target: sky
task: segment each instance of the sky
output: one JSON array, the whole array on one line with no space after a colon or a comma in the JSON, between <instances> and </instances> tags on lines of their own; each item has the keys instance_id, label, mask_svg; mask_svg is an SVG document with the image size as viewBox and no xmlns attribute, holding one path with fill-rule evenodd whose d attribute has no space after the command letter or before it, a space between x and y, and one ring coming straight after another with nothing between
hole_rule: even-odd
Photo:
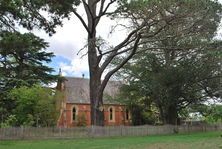
<instances>
[{"instance_id":1,"label":"sky","mask_svg":"<svg viewBox=\"0 0 222 149\"><path fill-rule=\"evenodd\" d=\"M55 53L55 57L53 58L51 63L47 64L55 70L54 74L58 74L59 68L61 68L63 76L82 77L82 74L84 74L86 78L89 78L88 64L87 60L87 56L83 56L86 52L86 50L81 51L77 56L78 51L83 48L86 43L87 35L85 30L78 19L72 15L70 20L64 20L62 27L56 27L56 33L50 38L44 31L34 30L33 33L42 38L49 43L49 47L45 50ZM119 42L124 39L126 32L121 28L117 28L114 34L110 34L111 29L116 23L116 22L107 18L103 18L97 28L98 34L96 34L109 41L109 44L115 45ZM78 10L81 16L85 17L83 8L80 6ZM219 29L218 36L222 35L222 29ZM222 2L222 0L218 1Z\"/></svg>"},{"instance_id":2,"label":"sky","mask_svg":"<svg viewBox=\"0 0 222 149\"><path fill-rule=\"evenodd\" d=\"M56 32L51 38L43 31L35 30L31 31L36 35L44 39L49 43L49 47L45 50L55 53L55 57L52 60L52 62L48 64L50 67L54 68L55 72L53 73L58 74L59 68L61 68L63 76L82 77L83 73L87 79L88 77L89 79L88 60L87 56L82 56L86 53L86 49L81 51L77 56L77 54L86 44L87 36L86 32L84 28L78 19L73 15L72 15L70 20L65 19L62 27L57 27ZM113 21L106 17L107 18L102 18L97 28L97 36L100 36L110 42L107 44L115 45L125 37L124 34L126 33L120 28L116 28L116 32L113 34L109 34L113 26L116 25L116 21ZM83 8L78 10L79 14L84 17L84 12Z\"/></svg>"}]
</instances>

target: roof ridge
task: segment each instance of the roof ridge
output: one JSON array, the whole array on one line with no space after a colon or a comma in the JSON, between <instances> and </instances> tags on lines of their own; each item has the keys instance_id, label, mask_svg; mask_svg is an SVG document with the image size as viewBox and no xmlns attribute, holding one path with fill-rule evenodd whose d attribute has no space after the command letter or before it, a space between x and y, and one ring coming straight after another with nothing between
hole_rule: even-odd
<instances>
[{"instance_id":1,"label":"roof ridge","mask_svg":"<svg viewBox=\"0 0 222 149\"><path fill-rule=\"evenodd\" d=\"M64 78L68 78L77 79L82 79L89 80L89 78L76 77L68 76L64 76Z\"/></svg>"},{"instance_id":2,"label":"roof ridge","mask_svg":"<svg viewBox=\"0 0 222 149\"><path fill-rule=\"evenodd\" d=\"M64 78L77 79L88 80L89 82L90 78L88 78L76 77L72 76L74 77L70 76L64 76ZM118 80L110 80L107 82L118 82L122 83L122 81ZM101 81L103 81L102 79Z\"/></svg>"}]
</instances>

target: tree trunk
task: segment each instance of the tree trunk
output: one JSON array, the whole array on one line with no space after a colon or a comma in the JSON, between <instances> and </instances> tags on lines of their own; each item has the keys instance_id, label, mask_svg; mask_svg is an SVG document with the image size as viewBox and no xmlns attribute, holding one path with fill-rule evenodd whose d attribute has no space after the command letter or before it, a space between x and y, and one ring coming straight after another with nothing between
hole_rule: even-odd
<instances>
[{"instance_id":1,"label":"tree trunk","mask_svg":"<svg viewBox=\"0 0 222 149\"><path fill-rule=\"evenodd\" d=\"M165 121L167 124L177 125L178 114L176 108L176 106L172 105L170 105L167 110L166 112Z\"/></svg>"},{"instance_id":2,"label":"tree trunk","mask_svg":"<svg viewBox=\"0 0 222 149\"><path fill-rule=\"evenodd\" d=\"M82 23L87 31L88 35L88 58L90 78L90 91L91 113L91 125L96 125L103 126L104 124L103 100L103 93L104 89L108 82L111 76L125 64L135 53L138 46L138 44L141 38L141 34L136 34L141 28L135 30L130 33L125 40L124 40L118 45L114 48L114 51L110 50L111 53L105 56L107 58L100 66L100 60L101 62L103 56L104 56L101 51L96 44L96 29L101 17L105 15L107 10L109 6L115 2L116 1L112 1L108 2L107 6L103 5L105 4L105 0L88 0L87 4L86 1L82 1L84 6L85 11L87 15L88 26L81 17L81 16L76 13L75 13ZM136 41L135 42L132 50L130 54L115 68L108 73L106 74L105 78L101 84L101 76L104 71L107 67L108 65L113 59L121 48L122 48L133 41L134 40ZM99 10L97 16L97 6Z\"/></svg>"},{"instance_id":3,"label":"tree trunk","mask_svg":"<svg viewBox=\"0 0 222 149\"><path fill-rule=\"evenodd\" d=\"M89 73L92 74L90 78L90 95L91 111L91 125L104 126L104 118L103 101L103 93L99 90L101 84L100 77L100 76L95 75L97 74Z\"/></svg>"},{"instance_id":4,"label":"tree trunk","mask_svg":"<svg viewBox=\"0 0 222 149\"><path fill-rule=\"evenodd\" d=\"M91 113L91 125L104 126L104 119L103 102L103 90L99 89L101 88L101 74L100 69L98 65L96 52L95 45L95 38L91 39L89 37L88 58L89 63L90 81L90 85L89 83L90 91L90 95Z\"/></svg>"},{"instance_id":5,"label":"tree trunk","mask_svg":"<svg viewBox=\"0 0 222 149\"><path fill-rule=\"evenodd\" d=\"M96 25L97 27L96 18L96 8L97 0L88 0L88 5L85 5L85 10L87 14L88 26L88 61L89 65L90 81L89 88L90 86L90 94L91 114L91 125L104 126L104 120L103 101L103 89L102 91L100 90L101 86L101 73L99 65L99 60L97 55L96 42Z\"/></svg>"},{"instance_id":6,"label":"tree trunk","mask_svg":"<svg viewBox=\"0 0 222 149\"><path fill-rule=\"evenodd\" d=\"M161 105L157 106L159 107L160 113L160 120L164 123L162 124L166 124L165 114L163 109Z\"/></svg>"}]
</instances>

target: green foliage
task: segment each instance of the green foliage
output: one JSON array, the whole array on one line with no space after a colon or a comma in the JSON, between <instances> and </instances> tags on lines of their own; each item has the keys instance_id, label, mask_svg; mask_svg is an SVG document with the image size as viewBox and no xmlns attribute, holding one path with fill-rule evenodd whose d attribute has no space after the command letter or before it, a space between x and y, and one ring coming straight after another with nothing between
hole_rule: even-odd
<instances>
[{"instance_id":1,"label":"green foliage","mask_svg":"<svg viewBox=\"0 0 222 149\"><path fill-rule=\"evenodd\" d=\"M44 40L38 37L31 33L19 34L21 33L2 32L4 33L0 33L0 65L1 75L6 79L2 80L7 87L11 88L23 85L28 85L26 86L32 85L36 83L48 83L56 78L50 74L54 69L48 67L43 63L47 63L51 62L51 58L54 56L53 53L44 51L45 48L48 47L48 43L44 42Z\"/></svg>"},{"instance_id":2,"label":"green foliage","mask_svg":"<svg viewBox=\"0 0 222 149\"><path fill-rule=\"evenodd\" d=\"M202 57L200 55L189 58L188 57L182 60L173 62L169 65L164 64L162 59L154 54L138 55L138 59L133 64L126 66L127 70L123 73L128 74L127 78L130 78L129 82L129 86L126 86L124 90L126 96L130 99L137 105L144 105L145 107L141 108L141 106L138 107L138 109L143 109L147 108L150 109L150 105L154 104L159 109L160 117L162 117L162 121L169 121L169 115L173 116L173 113L176 112L176 118L178 113L184 108L190 104L193 104L208 100L208 97L217 98L222 96L220 90L221 86L220 81L220 65L217 57L211 56L205 53L201 53ZM136 114L136 115L138 119L138 114Z\"/></svg>"},{"instance_id":3,"label":"green foliage","mask_svg":"<svg viewBox=\"0 0 222 149\"><path fill-rule=\"evenodd\" d=\"M86 126L87 124L86 125L87 118L86 120L86 115L83 113L84 114L78 115L77 120L77 126Z\"/></svg>"},{"instance_id":4,"label":"green foliage","mask_svg":"<svg viewBox=\"0 0 222 149\"><path fill-rule=\"evenodd\" d=\"M135 125L153 124L157 124L159 123L158 110L154 104L152 102L149 96L147 95L141 96L140 92L138 92L138 90L137 86L135 86L131 84L132 85L123 85L120 89L121 91L119 95L118 96L119 99L118 100L119 102L125 104L130 110L132 120L132 124Z\"/></svg>"},{"instance_id":5,"label":"green foliage","mask_svg":"<svg viewBox=\"0 0 222 149\"><path fill-rule=\"evenodd\" d=\"M29 30L31 30L34 28L40 29L44 29L45 31L51 35L56 32L55 31L55 27L59 25L62 25L62 20L65 18L69 18L70 13L74 10L76 6L80 4L80 0L69 0L63 1L41 0L8 0L1 0L0 3L0 32L3 30L8 30L12 31L16 30L16 25L19 25ZM46 18L45 13L49 13L47 17Z\"/></svg>"},{"instance_id":6,"label":"green foliage","mask_svg":"<svg viewBox=\"0 0 222 149\"><path fill-rule=\"evenodd\" d=\"M21 34L16 32L0 32L0 91L0 105L4 110L4 114L0 112L1 116L3 114L5 119L12 111L15 107L15 101L8 96L10 89L17 88L21 86L31 86L36 83L38 84L42 83L47 84L50 82L55 81L56 77L50 73L54 70L45 64L51 62L51 59L54 55L50 52L45 52L44 49L49 45L44 40L40 38L35 36L34 34L30 33Z\"/></svg>"},{"instance_id":7,"label":"green foliage","mask_svg":"<svg viewBox=\"0 0 222 149\"><path fill-rule=\"evenodd\" d=\"M31 87L22 87L15 89L13 89L10 93L10 97L15 101L16 105L15 110L14 108L13 112L17 119L17 121L16 125L40 126L53 126L56 124L59 112L57 111L56 104L57 103L53 90L49 89L50 88L45 88L38 86L35 86Z\"/></svg>"},{"instance_id":8,"label":"green foliage","mask_svg":"<svg viewBox=\"0 0 222 149\"><path fill-rule=\"evenodd\" d=\"M11 113L12 115L12 110L16 108L17 104L9 95L10 90L16 88L23 86L28 86L30 87L34 84L38 84L42 83L47 84L52 81L53 81L57 78L50 74L53 70L44 64L51 61L53 54L49 52L45 52L43 49L47 48L48 44L42 39L38 37L31 33L22 34L18 32L18 26L24 28L28 30L38 29L42 29L46 31L51 36L55 31L56 26L61 26L64 18L69 18L71 12L75 11L76 7L80 4L80 0L53 1L49 0L1 0L0 3L0 108L1 106L0 113L1 119L5 120ZM35 118L30 115L25 119L29 119L27 123L32 122Z\"/></svg>"},{"instance_id":9,"label":"green foliage","mask_svg":"<svg viewBox=\"0 0 222 149\"><path fill-rule=\"evenodd\" d=\"M143 125L147 124L152 125L157 125L161 122L159 122L158 110L152 105L151 106L140 103L140 104L138 103L136 104L134 104L130 105L130 109L132 114L131 113L132 117L132 124L135 125Z\"/></svg>"},{"instance_id":10,"label":"green foliage","mask_svg":"<svg viewBox=\"0 0 222 149\"><path fill-rule=\"evenodd\" d=\"M17 121L16 116L17 115L9 115L5 121L5 122L0 123L0 128L4 128L14 126L16 126Z\"/></svg>"},{"instance_id":11,"label":"green foliage","mask_svg":"<svg viewBox=\"0 0 222 149\"><path fill-rule=\"evenodd\" d=\"M176 1L171 5L171 1L144 1L132 1L127 5L133 8L131 17L133 25L137 26L141 20L145 19L149 20L154 14L157 26L148 27L144 36L140 49L138 49L138 54L125 67L121 72L121 76L125 78L129 83L126 87L124 91L127 97L131 100L137 100L133 103L137 105L145 104L148 109L151 104L157 107L162 121L165 123L175 124L177 121L178 113L184 108L192 103L193 104L208 100L208 98L217 98L222 96L221 89L222 86L220 82L221 76L221 41L216 41L213 39L220 21L221 6L219 3L210 1ZM155 31L160 29L166 22L167 25L155 36L150 38ZM170 15L174 15L179 19L170 20ZM146 5L148 6L142 4L150 2L153 5ZM143 99L149 99L149 103L145 100ZM142 107L138 106L138 110Z\"/></svg>"},{"instance_id":12,"label":"green foliage","mask_svg":"<svg viewBox=\"0 0 222 149\"><path fill-rule=\"evenodd\" d=\"M205 120L209 123L221 123L222 121L222 105L212 105L214 106L210 106L207 110L205 114Z\"/></svg>"}]
</instances>

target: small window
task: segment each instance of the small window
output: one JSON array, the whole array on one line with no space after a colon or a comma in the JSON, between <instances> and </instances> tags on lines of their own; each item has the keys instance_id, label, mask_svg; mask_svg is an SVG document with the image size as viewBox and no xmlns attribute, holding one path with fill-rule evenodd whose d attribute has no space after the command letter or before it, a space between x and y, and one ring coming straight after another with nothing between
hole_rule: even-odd
<instances>
[{"instance_id":1,"label":"small window","mask_svg":"<svg viewBox=\"0 0 222 149\"><path fill-rule=\"evenodd\" d=\"M108 111L109 115L108 113L109 117L109 121L113 121L114 123L115 119L115 111L114 107L109 107Z\"/></svg>"},{"instance_id":2,"label":"small window","mask_svg":"<svg viewBox=\"0 0 222 149\"><path fill-rule=\"evenodd\" d=\"M126 120L129 120L129 111L130 110L126 109Z\"/></svg>"},{"instance_id":3,"label":"small window","mask_svg":"<svg viewBox=\"0 0 222 149\"><path fill-rule=\"evenodd\" d=\"M72 112L72 120L75 121L77 120L77 112L76 107L73 107Z\"/></svg>"},{"instance_id":4,"label":"small window","mask_svg":"<svg viewBox=\"0 0 222 149\"><path fill-rule=\"evenodd\" d=\"M113 118L113 109L111 107L109 111L110 115L109 113L109 118L112 122Z\"/></svg>"}]
</instances>

